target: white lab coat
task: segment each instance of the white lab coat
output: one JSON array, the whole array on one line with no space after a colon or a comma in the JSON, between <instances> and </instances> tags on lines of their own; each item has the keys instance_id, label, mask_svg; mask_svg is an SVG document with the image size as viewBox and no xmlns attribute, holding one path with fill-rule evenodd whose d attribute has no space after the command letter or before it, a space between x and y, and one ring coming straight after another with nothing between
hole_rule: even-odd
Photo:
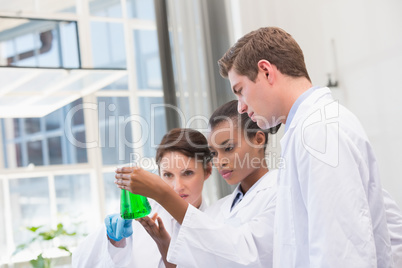
<instances>
[{"instance_id":1,"label":"white lab coat","mask_svg":"<svg viewBox=\"0 0 402 268\"><path fill-rule=\"evenodd\" d=\"M73 253L72 258L72 267L83 268L108 268L119 267L148 268L165 267L160 253L155 242L138 221L132 221L133 231L133 235L126 239L126 247L122 248L116 248L108 241L105 225L100 226L95 232L90 234L79 246ZM150 216L157 212L161 218L167 231L171 233L173 224L176 222L168 212L154 200L149 199L152 209ZM203 202L200 209L205 209L205 205Z\"/></svg>"},{"instance_id":2,"label":"white lab coat","mask_svg":"<svg viewBox=\"0 0 402 268\"><path fill-rule=\"evenodd\" d=\"M392 198L387 191L383 190L384 201L386 212L387 224L390 236L392 250L392 254L395 268L399 268L402 267L402 212L396 203Z\"/></svg>"},{"instance_id":3,"label":"white lab coat","mask_svg":"<svg viewBox=\"0 0 402 268\"><path fill-rule=\"evenodd\" d=\"M240 202L230 211L236 192L221 199L207 209L204 213L189 206L181 226L176 222L174 229L168 253L168 261L176 264L180 267L226 267L230 268L245 267L272 267L273 226L275 213L277 170L272 170L266 174L248 191Z\"/></svg>"},{"instance_id":4,"label":"white lab coat","mask_svg":"<svg viewBox=\"0 0 402 268\"><path fill-rule=\"evenodd\" d=\"M278 196L275 223L274 248L274 267L280 268L295 267L324 267L328 268L351 267L394 267L391 252L391 244L386 219L382 190L377 163L367 137L360 123L352 113L334 101L328 88L321 88L316 90L301 103L287 131L281 140L282 154L284 166L280 171L278 182Z\"/></svg>"}]
</instances>

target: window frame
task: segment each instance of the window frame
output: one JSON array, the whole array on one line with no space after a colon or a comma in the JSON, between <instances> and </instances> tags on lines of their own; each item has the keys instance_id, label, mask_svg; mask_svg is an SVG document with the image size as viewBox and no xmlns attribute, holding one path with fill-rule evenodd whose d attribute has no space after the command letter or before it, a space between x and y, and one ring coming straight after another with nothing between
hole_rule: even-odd
<instances>
[{"instance_id":1,"label":"window frame","mask_svg":"<svg viewBox=\"0 0 402 268\"><path fill-rule=\"evenodd\" d=\"M97 146L87 150L87 163L60 165L37 166L33 168L25 167L5 168L4 152L0 154L0 181L3 187L3 198L4 204L7 253L4 263L14 263L28 260L16 260L10 257L15 248L14 238L12 232L13 224L9 186L9 182L15 179L39 177L46 177L48 181L51 217L50 222L53 229L57 224L56 190L54 186L54 177L61 175L86 174L90 175L91 191L91 203L97 204L92 222L94 226L103 220L105 213L103 174L115 171L115 165L102 165L101 147ZM134 30L156 30L156 21L128 18L125 0L121 0L122 18L92 16L89 11L88 0L76 1L76 14L60 13L20 12L19 16L35 19L42 19L76 21L78 33L80 64L88 68L92 68L93 56L91 52L91 41L90 28L91 22L106 22L119 23L123 24L124 39L127 62L127 73L136 73L136 66L133 34ZM139 114L139 97L154 97L159 98L164 96L163 90L138 90L135 75L128 75L128 90L101 90L81 98L83 103L97 104L97 97L128 97L131 114ZM99 140L99 119L97 114L84 109L84 121L86 142ZM132 133L133 137L141 135L140 130L132 127ZM3 141L3 127L0 123L0 141ZM0 142L0 149L4 151L7 145ZM42 129L44 136L47 143L47 131ZM138 152L141 158L144 151L140 148ZM44 118L41 118L41 125L45 125ZM0 11L0 16L9 14Z\"/></svg>"}]
</instances>

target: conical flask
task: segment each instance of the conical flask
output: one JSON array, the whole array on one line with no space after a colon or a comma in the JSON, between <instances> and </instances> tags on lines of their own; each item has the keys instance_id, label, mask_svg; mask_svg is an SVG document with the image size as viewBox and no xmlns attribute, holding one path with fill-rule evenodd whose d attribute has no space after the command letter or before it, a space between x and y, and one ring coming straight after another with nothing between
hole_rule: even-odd
<instances>
[{"instance_id":1,"label":"conical flask","mask_svg":"<svg viewBox=\"0 0 402 268\"><path fill-rule=\"evenodd\" d=\"M147 197L142 196L140 195L134 194L124 189L121 189L120 210L121 217L124 219L135 219L144 217L150 214L151 210L151 207L148 201Z\"/></svg>"}]
</instances>

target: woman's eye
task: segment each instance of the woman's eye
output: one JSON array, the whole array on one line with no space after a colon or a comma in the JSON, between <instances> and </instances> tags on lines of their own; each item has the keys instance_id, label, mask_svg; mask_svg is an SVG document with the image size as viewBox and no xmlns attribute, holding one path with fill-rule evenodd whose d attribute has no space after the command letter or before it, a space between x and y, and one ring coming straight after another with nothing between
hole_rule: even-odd
<instances>
[{"instance_id":1,"label":"woman's eye","mask_svg":"<svg viewBox=\"0 0 402 268\"><path fill-rule=\"evenodd\" d=\"M165 173L163 176L166 178L172 178L173 176L173 175L169 173Z\"/></svg>"},{"instance_id":2,"label":"woman's eye","mask_svg":"<svg viewBox=\"0 0 402 268\"><path fill-rule=\"evenodd\" d=\"M211 156L212 158L217 156L217 153L215 152L211 152L210 154L210 158Z\"/></svg>"},{"instance_id":3,"label":"woman's eye","mask_svg":"<svg viewBox=\"0 0 402 268\"><path fill-rule=\"evenodd\" d=\"M225 148L225 152L229 152L233 150L234 147L232 146L227 147Z\"/></svg>"}]
</instances>

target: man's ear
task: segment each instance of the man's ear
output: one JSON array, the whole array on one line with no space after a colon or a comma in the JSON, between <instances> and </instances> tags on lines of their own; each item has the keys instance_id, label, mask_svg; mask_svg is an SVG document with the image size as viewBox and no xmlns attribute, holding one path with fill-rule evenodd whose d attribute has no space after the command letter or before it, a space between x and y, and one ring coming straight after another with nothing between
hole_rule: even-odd
<instances>
[{"instance_id":1,"label":"man's ear","mask_svg":"<svg viewBox=\"0 0 402 268\"><path fill-rule=\"evenodd\" d=\"M258 63L258 71L263 73L264 75L268 80L268 82L272 83L275 76L275 70L274 65L272 65L269 61L265 60L260 60Z\"/></svg>"}]
</instances>

